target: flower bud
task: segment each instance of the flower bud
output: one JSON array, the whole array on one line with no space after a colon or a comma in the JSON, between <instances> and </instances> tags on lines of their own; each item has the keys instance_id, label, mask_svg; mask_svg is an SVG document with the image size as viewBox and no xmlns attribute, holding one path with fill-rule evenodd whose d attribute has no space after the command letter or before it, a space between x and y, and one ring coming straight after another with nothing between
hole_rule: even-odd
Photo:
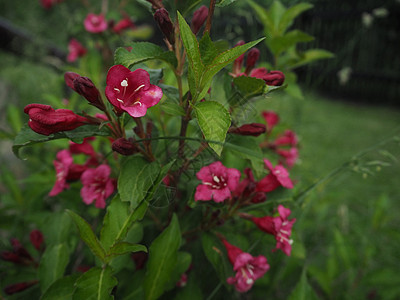
<instances>
[{"instance_id":1,"label":"flower bud","mask_svg":"<svg viewBox=\"0 0 400 300\"><path fill-rule=\"evenodd\" d=\"M91 104L104 111L105 109L104 105L101 99L101 96L98 90L93 83L88 77L83 77L79 76L81 77L76 77L73 81L73 89L91 103Z\"/></svg>"},{"instance_id":2,"label":"flower bud","mask_svg":"<svg viewBox=\"0 0 400 300\"><path fill-rule=\"evenodd\" d=\"M116 24L112 27L112 29L115 33L119 34L123 31L130 28L131 29L135 28L135 25L129 17L127 17L121 20Z\"/></svg>"},{"instance_id":3,"label":"flower bud","mask_svg":"<svg viewBox=\"0 0 400 300\"><path fill-rule=\"evenodd\" d=\"M194 12L192 20L191 25L192 32L196 35L199 31L202 26L206 20L208 16L208 8L204 5L203 5Z\"/></svg>"},{"instance_id":4,"label":"flower bud","mask_svg":"<svg viewBox=\"0 0 400 300\"><path fill-rule=\"evenodd\" d=\"M78 115L71 111L66 109L60 109L54 110L50 105L36 104L28 104L24 109L24 112L29 115L29 120L28 124L31 129L39 134L48 135L59 132L64 131L69 131L86 124L89 121L83 117Z\"/></svg>"},{"instance_id":5,"label":"flower bud","mask_svg":"<svg viewBox=\"0 0 400 300\"><path fill-rule=\"evenodd\" d=\"M127 156L131 155L137 152L138 152L138 150L136 146L130 141L124 138L120 138L116 140L115 140L112 145L112 150L122 155Z\"/></svg>"},{"instance_id":6,"label":"flower bud","mask_svg":"<svg viewBox=\"0 0 400 300\"><path fill-rule=\"evenodd\" d=\"M229 129L229 133L237 134L239 135L243 135L258 136L266 132L266 127L264 124L256 123L249 123L251 124L247 124L240 126L242 127L234 127Z\"/></svg>"},{"instance_id":7,"label":"flower bud","mask_svg":"<svg viewBox=\"0 0 400 300\"><path fill-rule=\"evenodd\" d=\"M0 253L0 257L2 260L12 262L17 264L22 263L20 257L15 253L8 251L3 251Z\"/></svg>"},{"instance_id":8,"label":"flower bud","mask_svg":"<svg viewBox=\"0 0 400 300\"><path fill-rule=\"evenodd\" d=\"M169 16L168 12L165 8L161 8L156 11L154 15L154 18L158 25L160 29L170 44L173 45L175 41L174 28L174 26Z\"/></svg>"},{"instance_id":9,"label":"flower bud","mask_svg":"<svg viewBox=\"0 0 400 300\"><path fill-rule=\"evenodd\" d=\"M40 251L43 244L44 240L43 234L38 230L34 230L30 232L30 240L33 246L39 251Z\"/></svg>"},{"instance_id":10,"label":"flower bud","mask_svg":"<svg viewBox=\"0 0 400 300\"><path fill-rule=\"evenodd\" d=\"M33 280L28 282L23 282L10 285L9 285L4 288L4 292L9 295L15 294L16 293L21 292L38 283L38 281L37 280Z\"/></svg>"},{"instance_id":11,"label":"flower bud","mask_svg":"<svg viewBox=\"0 0 400 300\"><path fill-rule=\"evenodd\" d=\"M233 67L233 74L239 74L243 63L244 58L244 54L242 54L236 59L235 59ZM235 46L235 47L240 46L245 44L246 43L242 40L240 40Z\"/></svg>"},{"instance_id":12,"label":"flower bud","mask_svg":"<svg viewBox=\"0 0 400 300\"><path fill-rule=\"evenodd\" d=\"M265 78L263 78L267 85L274 86L278 86L282 85L285 79L285 75L280 71L272 71L263 77Z\"/></svg>"},{"instance_id":13,"label":"flower bud","mask_svg":"<svg viewBox=\"0 0 400 300\"><path fill-rule=\"evenodd\" d=\"M247 53L246 68L245 73L248 74L249 74L257 62L259 58L260 54L260 52L257 48L253 48Z\"/></svg>"}]
</instances>

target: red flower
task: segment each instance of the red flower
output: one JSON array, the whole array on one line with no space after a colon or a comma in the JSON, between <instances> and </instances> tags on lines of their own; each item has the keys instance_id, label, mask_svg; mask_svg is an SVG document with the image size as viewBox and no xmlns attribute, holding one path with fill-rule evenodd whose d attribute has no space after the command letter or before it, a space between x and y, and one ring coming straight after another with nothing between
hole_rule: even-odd
<instances>
[{"instance_id":1,"label":"red flower","mask_svg":"<svg viewBox=\"0 0 400 300\"><path fill-rule=\"evenodd\" d=\"M239 127L233 127L229 129L229 133L235 133L233 134L243 135L258 136L266 132L266 127L264 124L256 123L253 123L249 124L245 124Z\"/></svg>"},{"instance_id":2,"label":"red flower","mask_svg":"<svg viewBox=\"0 0 400 300\"><path fill-rule=\"evenodd\" d=\"M69 54L68 52L67 61L69 62L73 62L77 60L80 57L84 56L87 52L87 50L80 42L73 38L69 41L68 48Z\"/></svg>"},{"instance_id":3,"label":"red flower","mask_svg":"<svg viewBox=\"0 0 400 300\"><path fill-rule=\"evenodd\" d=\"M279 119L279 115L272 111L264 111L263 110L262 115L267 125L267 131L270 133L275 126L275 125L279 123L280 117Z\"/></svg>"},{"instance_id":4,"label":"red flower","mask_svg":"<svg viewBox=\"0 0 400 300\"><path fill-rule=\"evenodd\" d=\"M224 244L228 253L228 257L230 261L233 266L233 270L236 271L235 277L231 277L227 279L227 283L235 286L236 290L239 292L245 292L251 289L255 281L260 278L268 271L270 267L265 257L261 255L254 258L251 254L243 252L241 249L228 243L224 238L222 241Z\"/></svg>"},{"instance_id":5,"label":"red flower","mask_svg":"<svg viewBox=\"0 0 400 300\"><path fill-rule=\"evenodd\" d=\"M203 5L200 7L195 11L194 11L191 23L191 28L193 33L196 35L199 31L202 26L206 20L208 16L208 8L204 5Z\"/></svg>"},{"instance_id":6,"label":"red flower","mask_svg":"<svg viewBox=\"0 0 400 300\"><path fill-rule=\"evenodd\" d=\"M295 147L293 147L288 150L281 149L277 149L276 151L278 155L279 154L284 160L284 163L290 168L294 166L294 165L298 159L299 155L298 153L298 149Z\"/></svg>"},{"instance_id":7,"label":"red flower","mask_svg":"<svg viewBox=\"0 0 400 300\"><path fill-rule=\"evenodd\" d=\"M290 178L289 179L289 174L287 170L283 166L279 165L274 167L268 159L264 159L265 166L270 170L270 174L269 174L258 182L256 187L257 191L264 192L270 192L274 190L280 186L282 186L289 189L293 188L293 184Z\"/></svg>"},{"instance_id":8,"label":"red flower","mask_svg":"<svg viewBox=\"0 0 400 300\"><path fill-rule=\"evenodd\" d=\"M273 143L274 145L278 146L283 146L287 145L292 146L296 146L298 142L298 140L297 136L294 131L289 130L285 130L284 134L277 137Z\"/></svg>"},{"instance_id":9,"label":"red flower","mask_svg":"<svg viewBox=\"0 0 400 300\"><path fill-rule=\"evenodd\" d=\"M24 112L29 115L30 118L28 124L32 130L40 134L47 135L63 131L69 131L88 123L87 119L76 114L70 110L64 109L60 109L54 110L51 106L47 105L39 104L29 104L24 108Z\"/></svg>"},{"instance_id":10,"label":"red flower","mask_svg":"<svg viewBox=\"0 0 400 300\"><path fill-rule=\"evenodd\" d=\"M100 14L101 15L96 15L92 13L89 13L85 19L84 22L84 26L87 31L93 33L99 33L103 32L107 29L108 25L105 19L104 15Z\"/></svg>"},{"instance_id":11,"label":"red flower","mask_svg":"<svg viewBox=\"0 0 400 300\"><path fill-rule=\"evenodd\" d=\"M107 84L105 92L107 97L110 102L116 109L118 113L126 112L133 117L141 117L145 115L148 108L157 104L161 99L163 94L160 87L150 84L150 77L148 72L142 69L138 69L132 72L127 68L121 65L114 65L108 72L106 80Z\"/></svg>"},{"instance_id":12,"label":"red flower","mask_svg":"<svg viewBox=\"0 0 400 300\"><path fill-rule=\"evenodd\" d=\"M111 173L111 168L107 165L103 164L94 169L88 169L82 174L81 179L83 186L81 190L81 195L83 202L88 205L95 201L95 206L99 208L105 208L106 205L105 200L113 193L115 188L114 181L109 177Z\"/></svg>"},{"instance_id":13,"label":"red flower","mask_svg":"<svg viewBox=\"0 0 400 300\"><path fill-rule=\"evenodd\" d=\"M119 34L123 31L127 29L134 29L135 27L135 25L129 17L126 17L119 21L118 23L114 25L112 29L115 33Z\"/></svg>"},{"instance_id":14,"label":"red flower","mask_svg":"<svg viewBox=\"0 0 400 300\"><path fill-rule=\"evenodd\" d=\"M276 251L276 249L281 249L286 255L290 256L291 252L291 246L294 242L290 238L292 227L296 219L287 220L291 212L290 210L279 204L278 209L280 216L276 217L267 216L259 218L254 217L250 219L263 231L269 234L274 235L277 242L276 247L273 251Z\"/></svg>"},{"instance_id":15,"label":"red flower","mask_svg":"<svg viewBox=\"0 0 400 300\"><path fill-rule=\"evenodd\" d=\"M240 177L240 173L237 169L231 168L227 168L220 162L218 161L213 163L208 166L203 167L197 174L197 179L202 180L202 184L197 186L195 196L194 195L195 201L208 201L212 199L216 202L221 202L225 200L231 198L231 192L235 191L238 185Z\"/></svg>"}]
</instances>

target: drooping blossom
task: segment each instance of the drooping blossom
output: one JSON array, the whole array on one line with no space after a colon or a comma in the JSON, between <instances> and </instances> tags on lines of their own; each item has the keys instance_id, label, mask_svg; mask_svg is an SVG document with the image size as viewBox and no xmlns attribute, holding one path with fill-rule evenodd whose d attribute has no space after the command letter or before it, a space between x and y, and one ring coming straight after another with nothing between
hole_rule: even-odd
<instances>
[{"instance_id":1,"label":"drooping blossom","mask_svg":"<svg viewBox=\"0 0 400 300\"><path fill-rule=\"evenodd\" d=\"M112 27L112 29L115 33L120 34L124 31L128 29L133 29L136 27L132 20L128 17L125 17Z\"/></svg>"},{"instance_id":2,"label":"drooping blossom","mask_svg":"<svg viewBox=\"0 0 400 300\"><path fill-rule=\"evenodd\" d=\"M114 182L110 177L111 169L107 164L103 164L94 169L88 169L82 174L81 179L83 186L80 193L84 203L88 205L95 201L95 206L99 208L105 208L106 204L105 200L114 192L115 187Z\"/></svg>"},{"instance_id":3,"label":"drooping blossom","mask_svg":"<svg viewBox=\"0 0 400 300\"><path fill-rule=\"evenodd\" d=\"M200 170L196 175L198 179L203 182L197 186L194 198L195 198L195 201L208 201L212 199L216 202L221 202L227 199L231 199L231 193L237 188L241 174L240 175L240 171L234 168L228 168L223 165L220 161L218 161L211 164L200 169Z\"/></svg>"},{"instance_id":4,"label":"drooping blossom","mask_svg":"<svg viewBox=\"0 0 400 300\"><path fill-rule=\"evenodd\" d=\"M87 118L77 115L73 111L65 109L60 109L54 110L50 105L36 104L28 104L24 109L24 112L29 115L29 120L28 124L31 129L39 134L48 135L59 132L64 131L69 131L81 126L90 122Z\"/></svg>"},{"instance_id":5,"label":"drooping blossom","mask_svg":"<svg viewBox=\"0 0 400 300\"><path fill-rule=\"evenodd\" d=\"M282 165L278 165L274 167L270 161L264 158L264 162L267 168L270 172L269 174L258 182L256 187L257 191L264 192L270 192L274 190L280 186L282 186L289 189L293 188L293 184L289 176L288 172Z\"/></svg>"},{"instance_id":6,"label":"drooping blossom","mask_svg":"<svg viewBox=\"0 0 400 300\"><path fill-rule=\"evenodd\" d=\"M290 238L293 225L296 219L287 220L291 213L290 209L286 208L282 205L279 205L278 208L279 216L275 217L267 216L259 218L253 217L251 220L263 231L274 236L277 242L276 247L273 251L280 249L287 255L290 256L293 242Z\"/></svg>"},{"instance_id":7,"label":"drooping blossom","mask_svg":"<svg viewBox=\"0 0 400 300\"><path fill-rule=\"evenodd\" d=\"M68 52L67 61L69 62L73 62L77 60L78 58L83 56L87 53L87 49L77 40L73 38L69 41L68 48Z\"/></svg>"},{"instance_id":8,"label":"drooping blossom","mask_svg":"<svg viewBox=\"0 0 400 300\"><path fill-rule=\"evenodd\" d=\"M251 123L249 124L245 124L239 127L231 127L228 132L231 133L241 135L243 135L258 136L266 132L266 127L264 124L256 123Z\"/></svg>"},{"instance_id":9,"label":"drooping blossom","mask_svg":"<svg viewBox=\"0 0 400 300\"><path fill-rule=\"evenodd\" d=\"M248 253L244 252L239 248L228 243L224 238L222 241L224 244L227 251L229 260L233 266L233 269L236 273L234 277L230 277L227 279L227 283L235 286L236 290L239 292L246 292L251 289L255 281L260 278L268 271L270 267L267 261L266 257L262 256L262 255L255 257Z\"/></svg>"},{"instance_id":10,"label":"drooping blossom","mask_svg":"<svg viewBox=\"0 0 400 300\"><path fill-rule=\"evenodd\" d=\"M105 19L104 15L100 14L98 15L91 13L89 13L85 19L84 22L84 26L87 31L93 33L99 33L103 32L107 29L108 25L106 20Z\"/></svg>"},{"instance_id":11,"label":"drooping blossom","mask_svg":"<svg viewBox=\"0 0 400 300\"><path fill-rule=\"evenodd\" d=\"M193 34L197 35L197 34L202 26L205 22L208 16L208 7L207 7L204 5L203 5L200 7L195 11L194 11L191 23L191 27Z\"/></svg>"},{"instance_id":12,"label":"drooping blossom","mask_svg":"<svg viewBox=\"0 0 400 300\"><path fill-rule=\"evenodd\" d=\"M120 115L124 110L133 117L141 117L145 115L148 108L158 104L163 95L161 88L157 86L150 84L150 77L148 72L142 69L138 69L132 72L127 68L121 65L114 65L108 72L106 80L107 84L105 92L108 99Z\"/></svg>"}]
</instances>

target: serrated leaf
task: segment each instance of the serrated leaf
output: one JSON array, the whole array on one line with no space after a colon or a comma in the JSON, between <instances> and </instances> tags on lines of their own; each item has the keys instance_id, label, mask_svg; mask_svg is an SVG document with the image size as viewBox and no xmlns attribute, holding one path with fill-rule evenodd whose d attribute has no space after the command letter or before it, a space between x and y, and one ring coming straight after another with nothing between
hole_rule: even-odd
<instances>
[{"instance_id":1,"label":"serrated leaf","mask_svg":"<svg viewBox=\"0 0 400 300\"><path fill-rule=\"evenodd\" d=\"M208 32L205 32L202 38L199 43L199 48L201 56L201 59L204 65L206 66L210 64L216 56L220 53L218 49L214 44L211 39Z\"/></svg>"},{"instance_id":2,"label":"serrated leaf","mask_svg":"<svg viewBox=\"0 0 400 300\"><path fill-rule=\"evenodd\" d=\"M86 244L90 249L94 255L98 257L100 260L104 262L105 256L106 255L105 251L100 242L94 233L92 229L88 223L81 217L73 211L67 210L68 214L70 215L78 229L81 238Z\"/></svg>"},{"instance_id":3,"label":"serrated leaf","mask_svg":"<svg viewBox=\"0 0 400 300\"><path fill-rule=\"evenodd\" d=\"M149 190L153 185L158 176L161 168L157 162L150 162L139 156L131 156L123 161L121 171L118 180L118 190L122 201L130 202L132 209L136 208L142 200L146 197Z\"/></svg>"},{"instance_id":4,"label":"serrated leaf","mask_svg":"<svg viewBox=\"0 0 400 300\"><path fill-rule=\"evenodd\" d=\"M178 104L171 101L167 101L161 104L161 110L168 114L174 116L184 116L186 115L184 109Z\"/></svg>"},{"instance_id":5,"label":"serrated leaf","mask_svg":"<svg viewBox=\"0 0 400 300\"><path fill-rule=\"evenodd\" d=\"M54 282L63 276L65 269L69 262L69 252L67 246L64 244L56 244L46 249L41 259L38 272L40 283L40 285L42 292L46 291Z\"/></svg>"},{"instance_id":6,"label":"serrated leaf","mask_svg":"<svg viewBox=\"0 0 400 300\"><path fill-rule=\"evenodd\" d=\"M58 139L67 138L78 142L86 137L97 136L109 136L110 134L105 128L101 129L95 125L85 125L70 131L61 132L52 134L48 136L42 135L37 133L30 129L28 125L25 125L15 138L14 143L12 149L14 154L20 159L19 150L24 147L40 143Z\"/></svg>"},{"instance_id":7,"label":"serrated leaf","mask_svg":"<svg viewBox=\"0 0 400 300\"><path fill-rule=\"evenodd\" d=\"M135 42L128 45L133 48L129 51L125 48L121 47L116 50L114 56L115 64L119 64L123 65L128 68L138 63L153 59L156 59L164 61L171 65L174 69L177 65L177 61L174 53L170 51L165 51L160 47L152 43L148 42Z\"/></svg>"},{"instance_id":8,"label":"serrated leaf","mask_svg":"<svg viewBox=\"0 0 400 300\"><path fill-rule=\"evenodd\" d=\"M143 245L137 244L133 244L126 242L118 242L111 247L107 253L106 259L108 262L112 260L114 258L121 255L128 254L134 252L138 252L142 251L143 252L147 252L147 248Z\"/></svg>"},{"instance_id":9,"label":"serrated leaf","mask_svg":"<svg viewBox=\"0 0 400 300\"><path fill-rule=\"evenodd\" d=\"M107 253L109 249L116 241L115 240L119 233L123 227L125 222L129 216L129 207L128 203L120 201L119 195L116 195L111 202L107 207L107 212L103 220L103 226L101 230L100 237L100 241L102 245Z\"/></svg>"},{"instance_id":10,"label":"serrated leaf","mask_svg":"<svg viewBox=\"0 0 400 300\"><path fill-rule=\"evenodd\" d=\"M75 282L80 275L76 274L68 276L66 276L55 281L46 291L39 300L72 300L72 296L74 292L75 288L74 286Z\"/></svg>"},{"instance_id":11,"label":"serrated leaf","mask_svg":"<svg viewBox=\"0 0 400 300\"><path fill-rule=\"evenodd\" d=\"M233 81L235 85L238 89L242 97L246 99L259 95L263 94L266 86L265 81L261 79L247 76L241 76L233 78Z\"/></svg>"},{"instance_id":12,"label":"serrated leaf","mask_svg":"<svg viewBox=\"0 0 400 300\"><path fill-rule=\"evenodd\" d=\"M282 34L292 25L295 18L299 15L305 11L310 9L313 8L313 5L309 3L300 3L298 4L293 6L287 9L282 16L279 22L278 29L278 33Z\"/></svg>"},{"instance_id":13,"label":"serrated leaf","mask_svg":"<svg viewBox=\"0 0 400 300\"><path fill-rule=\"evenodd\" d=\"M112 269L108 267L103 268L97 267L91 269L85 273L77 280L75 284L76 288L73 295L73 300L101 300L114 299L114 297L110 295L113 288L118 283L115 277L112 276Z\"/></svg>"},{"instance_id":14,"label":"serrated leaf","mask_svg":"<svg viewBox=\"0 0 400 300\"><path fill-rule=\"evenodd\" d=\"M219 155L221 154L223 147L223 143L225 140L226 134L231 124L231 120L229 112L225 108L224 106L217 102L213 101L207 101L203 102L200 102L194 106L196 116L200 127L204 135L206 140L216 141L221 143L209 143L209 146Z\"/></svg>"},{"instance_id":15,"label":"serrated leaf","mask_svg":"<svg viewBox=\"0 0 400 300\"><path fill-rule=\"evenodd\" d=\"M312 287L308 284L306 273L307 272L303 271L299 281L294 289L291 293L288 299L289 300L315 300L319 299L316 294Z\"/></svg>"},{"instance_id":16,"label":"serrated leaf","mask_svg":"<svg viewBox=\"0 0 400 300\"><path fill-rule=\"evenodd\" d=\"M154 240L149 249L149 259L147 265L147 270L144 281L145 300L151 300L156 299L164 293L167 284L176 266L178 249L179 249L181 241L181 234L177 216L174 214L168 227Z\"/></svg>"}]
</instances>

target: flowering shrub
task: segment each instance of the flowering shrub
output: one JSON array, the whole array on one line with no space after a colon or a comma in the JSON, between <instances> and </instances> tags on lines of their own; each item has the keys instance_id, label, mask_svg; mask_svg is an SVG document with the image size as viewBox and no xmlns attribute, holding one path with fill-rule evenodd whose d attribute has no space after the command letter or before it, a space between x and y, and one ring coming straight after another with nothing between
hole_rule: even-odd
<instances>
[{"instance_id":1,"label":"flowering shrub","mask_svg":"<svg viewBox=\"0 0 400 300\"><path fill-rule=\"evenodd\" d=\"M12 242L13 250L2 253L2 260L39 270L37 278L7 287L6 292L12 294L39 284L43 300L54 296L81 299L91 296L100 299L149 299L183 297L194 294L201 298L203 291L216 293L223 286L226 293L251 293L251 289L267 276L269 268L279 268L279 253L273 253L277 248L290 257L295 240L291 231L296 229L295 218L289 219L292 204L281 196L295 187L296 180L290 171L298 159L298 139L295 133L288 129L282 133L276 133L279 116L271 111L256 111L256 101L265 101L266 96L286 87L283 71L255 68L261 53L256 47L265 37L247 43L240 41L233 47L211 40L210 32L216 3L212 0L209 6L200 6L193 13L189 7L169 1L150 0L146 3L163 35L166 49L149 42L133 42L115 50L113 66L106 65L110 57L107 51L102 52L106 75L91 79L74 72L65 72L65 84L88 101L85 110L56 109L44 104L28 104L23 111L30 117L27 126L17 135L13 151L20 156L20 148L36 143L62 139L70 139L68 149L60 149L54 156L54 186L46 192L53 203L68 199L62 206L75 225L82 242L68 236L42 245L48 238L39 231L31 232L32 244L38 252L38 262L16 241ZM96 35L121 34L124 30L136 28L129 16L114 25L107 22L106 14L89 13L83 22L85 30ZM89 53L75 38L70 40L68 61L72 62ZM260 247L253 246L256 227L274 237L276 241L264 239ZM214 90L223 85L222 97L215 97ZM84 202L79 211L70 203ZM230 4L220 0L219 7ZM195 7L199 2L190 1ZM246 67L242 67L246 56Z\"/></svg>"}]
</instances>

